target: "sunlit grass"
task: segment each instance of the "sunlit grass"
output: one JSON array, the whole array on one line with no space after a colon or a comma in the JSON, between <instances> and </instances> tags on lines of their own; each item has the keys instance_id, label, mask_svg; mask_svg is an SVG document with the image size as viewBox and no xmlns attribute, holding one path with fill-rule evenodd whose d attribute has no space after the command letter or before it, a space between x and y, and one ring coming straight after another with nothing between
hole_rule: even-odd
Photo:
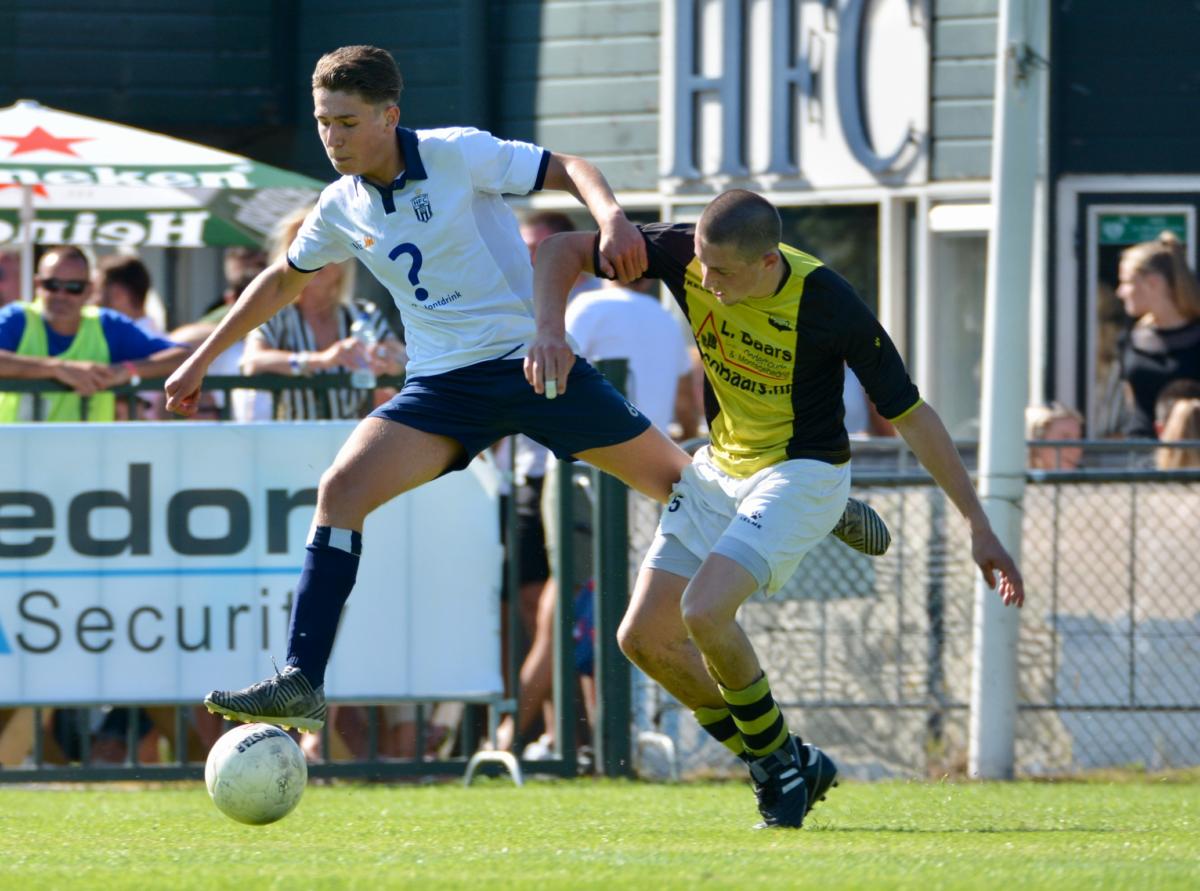
<instances>
[{"instance_id":1,"label":"sunlit grass","mask_svg":"<svg viewBox=\"0 0 1200 891\"><path fill-rule=\"evenodd\" d=\"M814 811L803 831L751 831L756 815L751 791L739 783L667 785L599 781L534 782L521 789L496 780L480 785L310 787L296 812L278 824L255 828L233 823L216 811L199 783L165 788L0 789L0 888L398 888L402 887L549 888L821 887L826 888L1194 888L1200 885L1200 787L1186 782L955 784L919 783L844 784Z\"/></svg>"}]
</instances>

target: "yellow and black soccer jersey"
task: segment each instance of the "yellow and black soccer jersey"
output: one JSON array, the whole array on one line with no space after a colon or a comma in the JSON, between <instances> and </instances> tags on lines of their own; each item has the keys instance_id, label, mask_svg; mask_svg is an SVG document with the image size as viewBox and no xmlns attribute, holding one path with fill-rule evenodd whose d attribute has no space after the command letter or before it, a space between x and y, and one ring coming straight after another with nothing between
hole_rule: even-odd
<instances>
[{"instance_id":1,"label":"yellow and black soccer jersey","mask_svg":"<svg viewBox=\"0 0 1200 891\"><path fill-rule=\"evenodd\" d=\"M726 306L701 285L701 269L694 251L694 225L657 223L640 226L647 244L649 265L646 275L664 281L688 319L704 364L706 376L705 399L714 462L726 472L741 479L784 459L807 458L838 464L850 460L849 439L844 426L844 362L852 368L882 416L894 420L916 408L922 401L886 331L844 278L812 256L786 245L779 246L790 272L775 295Z\"/></svg>"}]
</instances>

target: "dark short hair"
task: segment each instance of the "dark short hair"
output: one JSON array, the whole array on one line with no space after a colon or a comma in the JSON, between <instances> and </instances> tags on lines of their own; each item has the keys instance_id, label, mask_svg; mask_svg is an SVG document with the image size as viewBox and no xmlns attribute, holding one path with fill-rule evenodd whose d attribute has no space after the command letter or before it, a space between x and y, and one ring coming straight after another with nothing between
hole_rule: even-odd
<instances>
[{"instance_id":1,"label":"dark short hair","mask_svg":"<svg viewBox=\"0 0 1200 891\"><path fill-rule=\"evenodd\" d=\"M132 256L112 255L101 260L99 264L100 282L102 288L115 284L125 288L132 296L134 304L140 308L144 306L146 296L151 286L151 279L148 269L141 260Z\"/></svg>"},{"instance_id":2,"label":"dark short hair","mask_svg":"<svg viewBox=\"0 0 1200 891\"><path fill-rule=\"evenodd\" d=\"M372 104L398 104L403 87L403 79L394 59L388 51L370 45L353 45L339 48L323 55L317 62L312 75L312 88L355 94Z\"/></svg>"},{"instance_id":3,"label":"dark short hair","mask_svg":"<svg viewBox=\"0 0 1200 891\"><path fill-rule=\"evenodd\" d=\"M530 213L524 216L520 224L529 227L539 227L548 229L554 234L576 231L576 227L568 215L559 211L543 210Z\"/></svg>"},{"instance_id":4,"label":"dark short hair","mask_svg":"<svg viewBox=\"0 0 1200 891\"><path fill-rule=\"evenodd\" d=\"M702 241L712 245L733 246L744 257L758 257L777 249L782 239L782 225L778 211L768 200L748 190L734 189L720 194L704 209L697 224L697 231Z\"/></svg>"}]
</instances>

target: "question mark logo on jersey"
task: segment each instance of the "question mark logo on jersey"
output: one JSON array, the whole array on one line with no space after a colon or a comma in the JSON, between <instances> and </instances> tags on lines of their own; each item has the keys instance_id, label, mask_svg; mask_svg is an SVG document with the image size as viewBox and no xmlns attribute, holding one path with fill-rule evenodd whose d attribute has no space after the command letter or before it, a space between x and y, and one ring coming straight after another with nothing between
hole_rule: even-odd
<instances>
[{"instance_id":1,"label":"question mark logo on jersey","mask_svg":"<svg viewBox=\"0 0 1200 891\"><path fill-rule=\"evenodd\" d=\"M389 253L389 259L394 261L402 254L411 255L412 261L408 274L408 279L412 285L417 286L415 290L415 296L418 301L424 301L429 297L429 293L426 289L419 287L419 274L423 261L422 255L418 247L411 243L402 243L393 248Z\"/></svg>"}]
</instances>

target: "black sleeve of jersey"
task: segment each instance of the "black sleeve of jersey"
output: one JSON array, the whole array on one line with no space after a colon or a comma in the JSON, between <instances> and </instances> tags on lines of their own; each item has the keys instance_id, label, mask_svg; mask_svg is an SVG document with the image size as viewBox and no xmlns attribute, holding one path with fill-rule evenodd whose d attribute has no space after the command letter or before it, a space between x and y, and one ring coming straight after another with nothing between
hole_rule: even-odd
<instances>
[{"instance_id":1,"label":"black sleeve of jersey","mask_svg":"<svg viewBox=\"0 0 1200 891\"><path fill-rule=\"evenodd\" d=\"M687 267L695 257L694 236L695 224L667 223L653 223L639 226L647 245L648 265L646 276L659 279L673 289L682 288Z\"/></svg>"},{"instance_id":2,"label":"black sleeve of jersey","mask_svg":"<svg viewBox=\"0 0 1200 891\"><path fill-rule=\"evenodd\" d=\"M687 267L694 257L694 224L651 223L638 225L647 246L648 267L643 277L661 280L674 292L682 288ZM593 246L593 268L598 276L603 277L599 270L599 235L597 234Z\"/></svg>"},{"instance_id":3,"label":"black sleeve of jersey","mask_svg":"<svg viewBox=\"0 0 1200 891\"><path fill-rule=\"evenodd\" d=\"M920 394L908 375L902 360L891 339L878 320L845 279L827 267L820 267L808 275L803 300L810 299L810 287L824 299L830 300L830 309L837 317L837 329L841 335L839 345L842 357L854 372L883 418L893 419L906 413L920 402Z\"/></svg>"}]
</instances>

